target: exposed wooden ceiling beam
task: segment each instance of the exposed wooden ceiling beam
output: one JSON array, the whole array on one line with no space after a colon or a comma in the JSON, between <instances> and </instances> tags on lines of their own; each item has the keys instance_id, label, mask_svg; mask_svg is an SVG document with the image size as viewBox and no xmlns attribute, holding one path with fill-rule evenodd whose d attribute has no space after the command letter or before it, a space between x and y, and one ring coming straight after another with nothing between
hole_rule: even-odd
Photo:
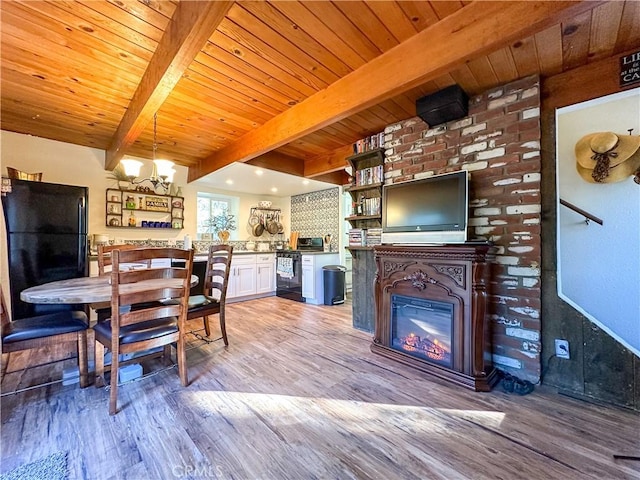
<instances>
[{"instance_id":1,"label":"exposed wooden ceiling beam","mask_svg":"<svg viewBox=\"0 0 640 480\"><path fill-rule=\"evenodd\" d=\"M349 183L350 176L343 170L339 170L337 171L331 172L316 176L314 180L323 182L330 183L337 185L345 185Z\"/></svg>"},{"instance_id":2,"label":"exposed wooden ceiling beam","mask_svg":"<svg viewBox=\"0 0 640 480\"><path fill-rule=\"evenodd\" d=\"M639 50L633 49L608 58L585 65L550 77L542 82L542 106L545 111L558 108L615 93L627 89L620 87L619 67L621 57L627 56ZM634 88L634 85L627 88Z\"/></svg>"},{"instance_id":3,"label":"exposed wooden ceiling beam","mask_svg":"<svg viewBox=\"0 0 640 480\"><path fill-rule=\"evenodd\" d=\"M593 8L595 3L570 1L488 2L475 1L384 53L326 88L244 135L233 143L202 160L197 168L189 168L189 182L237 161L243 162L283 145L435 78L470 60L549 26Z\"/></svg>"},{"instance_id":4,"label":"exposed wooden ceiling beam","mask_svg":"<svg viewBox=\"0 0 640 480\"><path fill-rule=\"evenodd\" d=\"M267 169L290 174L299 176L303 176L305 167L303 160L276 152L271 151L246 162L254 166Z\"/></svg>"},{"instance_id":5,"label":"exposed wooden ceiling beam","mask_svg":"<svg viewBox=\"0 0 640 480\"><path fill-rule=\"evenodd\" d=\"M309 178L344 169L348 164L346 160L347 157L353 154L353 150L352 145L347 145L327 154L317 156L311 159L306 160L304 164L304 176Z\"/></svg>"},{"instance_id":6,"label":"exposed wooden ceiling beam","mask_svg":"<svg viewBox=\"0 0 640 480\"><path fill-rule=\"evenodd\" d=\"M134 94L106 153L105 169L112 170L152 119L154 114L169 95L184 73L217 28L234 2L230 1L180 1L164 33Z\"/></svg>"}]
</instances>

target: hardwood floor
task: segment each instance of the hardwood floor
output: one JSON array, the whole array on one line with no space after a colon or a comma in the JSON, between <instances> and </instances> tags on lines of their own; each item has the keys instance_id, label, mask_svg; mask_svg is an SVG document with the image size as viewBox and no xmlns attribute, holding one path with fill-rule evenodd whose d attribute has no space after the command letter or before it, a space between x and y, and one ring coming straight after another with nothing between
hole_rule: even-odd
<instances>
[{"instance_id":1,"label":"hardwood floor","mask_svg":"<svg viewBox=\"0 0 640 480\"><path fill-rule=\"evenodd\" d=\"M232 478L237 479L309 479L313 478L438 479L625 479L640 478L640 461L613 459L614 454L639 455L640 417L633 412L581 402L539 386L531 395L521 396L504 393L499 386L489 393L476 393L444 382L369 352L370 335L351 328L350 306L311 306L272 297L227 306L228 349L220 341L188 351L190 387L182 388L175 368L120 387L118 415L108 416L108 391L91 387L53 385L2 398L1 472L59 451L69 451L70 479ZM12 354L2 385L3 392L34 382L61 377L61 363L14 373L29 359Z\"/></svg>"}]
</instances>

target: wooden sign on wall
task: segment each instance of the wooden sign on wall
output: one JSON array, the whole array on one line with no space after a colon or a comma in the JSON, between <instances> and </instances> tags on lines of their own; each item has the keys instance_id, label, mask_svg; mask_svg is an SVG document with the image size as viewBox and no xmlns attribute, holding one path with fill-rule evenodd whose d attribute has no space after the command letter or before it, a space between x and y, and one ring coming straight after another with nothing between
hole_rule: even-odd
<instances>
[{"instance_id":1,"label":"wooden sign on wall","mask_svg":"<svg viewBox=\"0 0 640 480\"><path fill-rule=\"evenodd\" d=\"M636 84L640 84L640 50L620 58L620 87L627 87Z\"/></svg>"}]
</instances>

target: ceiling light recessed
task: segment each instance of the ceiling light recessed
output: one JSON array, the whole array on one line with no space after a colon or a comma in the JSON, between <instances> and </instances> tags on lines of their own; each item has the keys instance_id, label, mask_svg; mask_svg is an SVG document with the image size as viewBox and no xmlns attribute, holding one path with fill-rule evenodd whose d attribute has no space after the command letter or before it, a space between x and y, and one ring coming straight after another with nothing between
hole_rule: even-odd
<instances>
[{"instance_id":1,"label":"ceiling light recessed","mask_svg":"<svg viewBox=\"0 0 640 480\"><path fill-rule=\"evenodd\" d=\"M271 192L275 192L274 193L278 191L279 190L275 187L272 187L271 190Z\"/></svg>"},{"instance_id":2,"label":"ceiling light recessed","mask_svg":"<svg viewBox=\"0 0 640 480\"><path fill-rule=\"evenodd\" d=\"M232 185L234 183L233 180L229 179L227 179L225 183L229 185Z\"/></svg>"},{"instance_id":3,"label":"ceiling light recessed","mask_svg":"<svg viewBox=\"0 0 640 480\"><path fill-rule=\"evenodd\" d=\"M264 171L263 170L257 169L256 171L255 169L255 174L259 176L263 175Z\"/></svg>"}]
</instances>

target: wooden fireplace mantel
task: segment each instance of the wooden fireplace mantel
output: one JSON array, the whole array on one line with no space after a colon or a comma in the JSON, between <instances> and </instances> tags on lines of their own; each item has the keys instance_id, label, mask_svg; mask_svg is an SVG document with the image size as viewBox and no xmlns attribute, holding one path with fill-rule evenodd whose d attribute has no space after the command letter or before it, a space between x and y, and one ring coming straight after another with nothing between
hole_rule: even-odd
<instances>
[{"instance_id":1,"label":"wooden fireplace mantel","mask_svg":"<svg viewBox=\"0 0 640 480\"><path fill-rule=\"evenodd\" d=\"M376 307L375 330L371 351L411 366L441 378L477 391L489 391L498 379L496 372L492 365L489 326L486 316L487 289L491 263L494 257L493 248L488 242L468 244L428 246L375 246L374 253L377 270L375 280L375 299ZM391 298L394 294L453 304L452 361L451 368L435 364L391 347L392 310Z\"/></svg>"}]
</instances>

